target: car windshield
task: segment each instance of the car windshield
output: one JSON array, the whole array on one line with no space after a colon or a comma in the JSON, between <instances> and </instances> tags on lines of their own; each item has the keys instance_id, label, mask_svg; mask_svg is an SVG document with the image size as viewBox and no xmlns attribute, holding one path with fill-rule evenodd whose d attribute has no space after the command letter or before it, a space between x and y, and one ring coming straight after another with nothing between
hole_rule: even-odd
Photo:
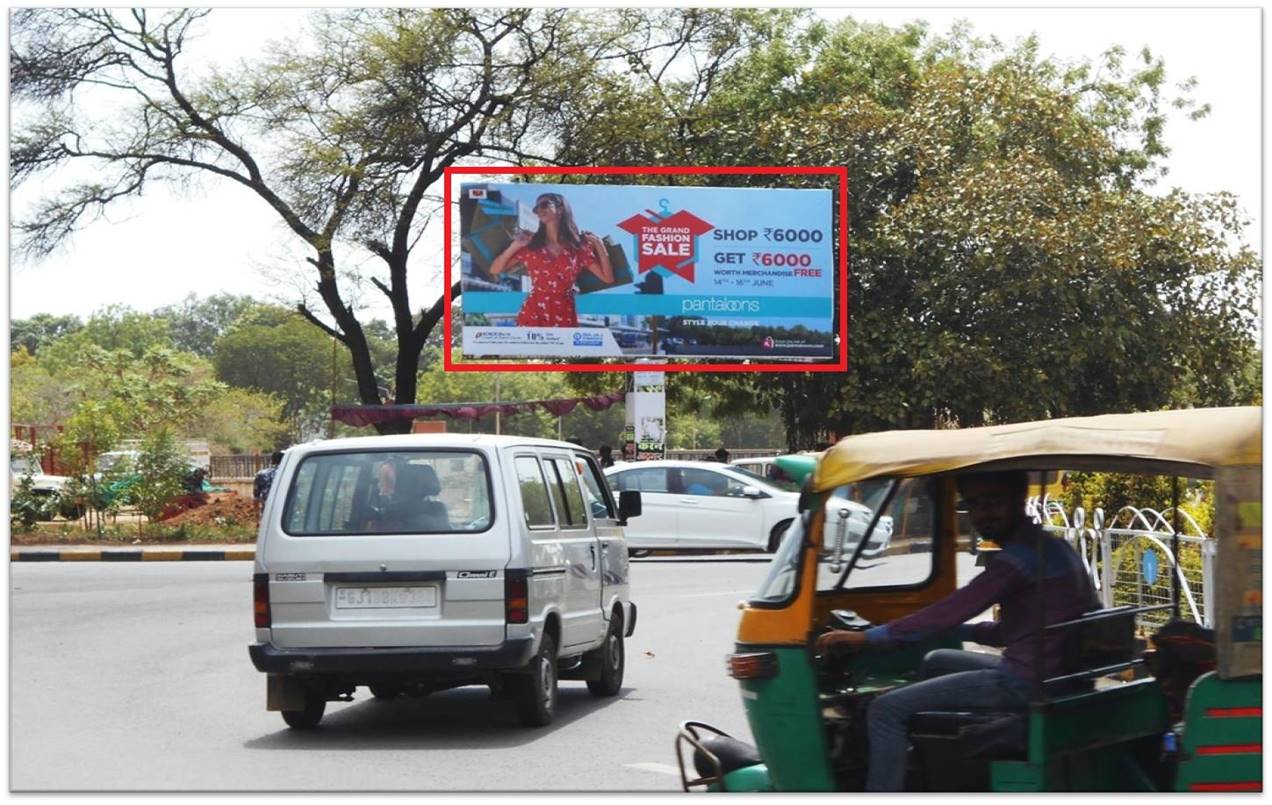
<instances>
[{"instance_id":1,"label":"car windshield","mask_svg":"<svg viewBox=\"0 0 1272 805\"><path fill-rule=\"evenodd\" d=\"M284 530L291 535L306 536L406 533L473 533L487 530L493 518L487 462L480 454L470 451L448 450L404 450L313 454L303 459L294 474L283 517Z\"/></svg>"},{"instance_id":2,"label":"car windshield","mask_svg":"<svg viewBox=\"0 0 1272 805\"><path fill-rule=\"evenodd\" d=\"M42 469L37 461L32 456L12 456L10 464L11 472L16 475L37 475L42 473Z\"/></svg>"},{"instance_id":3,"label":"car windshield","mask_svg":"<svg viewBox=\"0 0 1272 805\"><path fill-rule=\"evenodd\" d=\"M97 469L102 472L107 472L119 465L135 464L137 454L129 452L106 452L97 457Z\"/></svg>"}]
</instances>

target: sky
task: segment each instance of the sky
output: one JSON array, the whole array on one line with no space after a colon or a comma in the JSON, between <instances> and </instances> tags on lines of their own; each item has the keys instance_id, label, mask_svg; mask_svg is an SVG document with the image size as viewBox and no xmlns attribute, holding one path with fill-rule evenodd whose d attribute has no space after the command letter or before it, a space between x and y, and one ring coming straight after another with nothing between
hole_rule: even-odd
<instances>
[{"instance_id":1,"label":"sky","mask_svg":"<svg viewBox=\"0 0 1272 805\"><path fill-rule=\"evenodd\" d=\"M1161 191L1177 186L1191 192L1231 191L1254 222L1245 237L1254 249L1261 249L1262 128L1262 12L1259 8L1197 9L1161 8L974 8L930 6L921 8L822 8L817 12L828 19L851 17L894 25L924 19L932 32L946 32L957 20L967 20L978 35L995 35L1009 44L1033 32L1039 37L1041 53L1069 63L1094 58L1114 43L1135 54L1145 44L1165 60L1169 84L1197 77L1196 97L1212 106L1210 116L1195 122L1177 114L1168 120L1164 139L1172 149ZM62 251L37 262L10 257L9 318L25 318L39 312L85 316L109 304L124 304L143 311L178 302L189 294L235 293L293 305L301 287L312 283L305 253L259 199L240 187L207 180L179 194L157 185L141 199L126 201L75 235ZM189 53L199 63L225 63L253 56L281 31L298 31L306 13L303 9L223 8L205 19L204 33ZM430 303L441 291L441 242L425 239L412 261L410 284L414 309ZM374 289L360 297L365 317L390 317L382 297ZM10 221L40 193L38 182L10 195ZM364 268L376 269L379 260L365 257Z\"/></svg>"}]
</instances>

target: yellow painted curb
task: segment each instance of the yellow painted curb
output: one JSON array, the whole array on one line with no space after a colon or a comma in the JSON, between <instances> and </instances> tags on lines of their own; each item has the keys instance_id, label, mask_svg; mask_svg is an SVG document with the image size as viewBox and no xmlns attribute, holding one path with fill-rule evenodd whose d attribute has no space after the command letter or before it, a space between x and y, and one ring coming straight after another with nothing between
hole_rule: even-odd
<instances>
[{"instance_id":1,"label":"yellow painted curb","mask_svg":"<svg viewBox=\"0 0 1272 805\"><path fill-rule=\"evenodd\" d=\"M181 561L183 552L174 550L148 550L142 552L142 561Z\"/></svg>"},{"instance_id":2,"label":"yellow painted curb","mask_svg":"<svg viewBox=\"0 0 1272 805\"><path fill-rule=\"evenodd\" d=\"M60 553L60 561L101 561L101 550L95 551L65 551Z\"/></svg>"},{"instance_id":3,"label":"yellow painted curb","mask_svg":"<svg viewBox=\"0 0 1272 805\"><path fill-rule=\"evenodd\" d=\"M225 560L254 560L255 556L255 549L225 550Z\"/></svg>"}]
</instances>

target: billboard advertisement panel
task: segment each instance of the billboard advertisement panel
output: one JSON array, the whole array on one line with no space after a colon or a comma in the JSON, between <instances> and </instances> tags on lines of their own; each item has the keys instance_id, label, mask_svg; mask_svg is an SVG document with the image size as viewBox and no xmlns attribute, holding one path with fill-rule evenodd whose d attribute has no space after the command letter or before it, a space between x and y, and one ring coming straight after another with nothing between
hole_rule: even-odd
<instances>
[{"instance_id":1,"label":"billboard advertisement panel","mask_svg":"<svg viewBox=\"0 0 1272 805\"><path fill-rule=\"evenodd\" d=\"M832 190L809 190L481 182L460 185L462 345L466 357L746 358L761 361L836 358L833 316Z\"/></svg>"}]
</instances>

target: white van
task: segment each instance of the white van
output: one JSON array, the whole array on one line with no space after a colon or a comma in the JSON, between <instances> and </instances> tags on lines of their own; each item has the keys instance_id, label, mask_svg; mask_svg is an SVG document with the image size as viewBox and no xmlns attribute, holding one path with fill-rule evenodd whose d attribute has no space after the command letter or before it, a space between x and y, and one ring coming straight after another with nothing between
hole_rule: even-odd
<instances>
[{"instance_id":1,"label":"white van","mask_svg":"<svg viewBox=\"0 0 1272 805\"><path fill-rule=\"evenodd\" d=\"M629 598L628 554L621 525L640 512L640 494L624 494L617 506L593 455L576 445L551 440L491 435L416 434L321 441L289 448L276 474L273 493L266 500L257 542L254 579L256 643L249 648L252 662L267 675L267 706L294 728L316 727L329 700L346 700L362 685L379 699L480 683L511 699L523 724L545 725L555 717L558 678L583 679L594 696L613 696L621 688L625 659L623 640L634 632L637 610Z\"/></svg>"}]
</instances>

